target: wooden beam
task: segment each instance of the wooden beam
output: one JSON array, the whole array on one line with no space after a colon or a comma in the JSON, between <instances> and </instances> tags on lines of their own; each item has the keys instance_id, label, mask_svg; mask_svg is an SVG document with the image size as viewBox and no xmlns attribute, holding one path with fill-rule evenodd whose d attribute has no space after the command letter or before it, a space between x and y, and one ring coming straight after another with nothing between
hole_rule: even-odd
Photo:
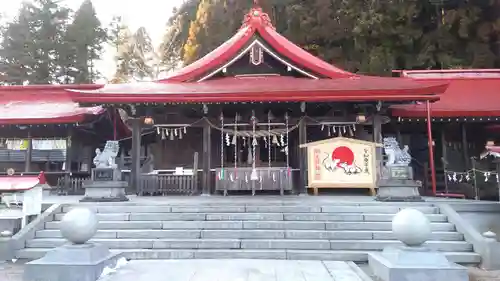
<instances>
[{"instance_id":1,"label":"wooden beam","mask_svg":"<svg viewBox=\"0 0 500 281\"><path fill-rule=\"evenodd\" d=\"M303 148L299 148L299 169L300 177L299 184L296 189L299 194L307 194L307 162L308 164L307 157L307 151ZM307 143L307 123L303 119L299 124L299 146Z\"/></svg>"},{"instance_id":2,"label":"wooden beam","mask_svg":"<svg viewBox=\"0 0 500 281\"><path fill-rule=\"evenodd\" d=\"M448 163L447 154L447 142L446 137L445 126L442 126L441 129L441 139L442 153L442 157L441 162L443 166L444 175L445 193L448 193L448 181L446 175Z\"/></svg>"},{"instance_id":3,"label":"wooden beam","mask_svg":"<svg viewBox=\"0 0 500 281\"><path fill-rule=\"evenodd\" d=\"M72 172L72 168L73 154L73 130L69 129L67 137L66 146L65 173L66 171L65 178L65 187L68 188L70 183L70 173Z\"/></svg>"},{"instance_id":4,"label":"wooden beam","mask_svg":"<svg viewBox=\"0 0 500 281\"><path fill-rule=\"evenodd\" d=\"M31 170L31 166L33 147L32 138L30 132L28 132L28 140L26 151L25 159L25 163L24 172L30 172Z\"/></svg>"},{"instance_id":5,"label":"wooden beam","mask_svg":"<svg viewBox=\"0 0 500 281\"><path fill-rule=\"evenodd\" d=\"M380 114L376 114L372 116L373 130L373 142L378 143L378 144L382 143L382 122L383 118ZM383 152L381 147L377 147L375 151L376 151L377 175L377 182L381 174L382 168Z\"/></svg>"},{"instance_id":6,"label":"wooden beam","mask_svg":"<svg viewBox=\"0 0 500 281\"><path fill-rule=\"evenodd\" d=\"M140 179L140 175L141 169L140 170L141 152L141 122L142 122L140 118L135 118L133 119L128 119L131 123L132 127L132 149L131 156L132 160L131 171L131 184L135 191L139 190Z\"/></svg>"},{"instance_id":7,"label":"wooden beam","mask_svg":"<svg viewBox=\"0 0 500 281\"><path fill-rule=\"evenodd\" d=\"M212 156L211 131L211 127L208 122L204 122L203 133L203 158L202 156L203 162L202 167L203 171L202 180L202 195L209 195L212 189L211 186L212 181L211 178L211 160Z\"/></svg>"},{"instance_id":8,"label":"wooden beam","mask_svg":"<svg viewBox=\"0 0 500 281\"><path fill-rule=\"evenodd\" d=\"M467 133L466 123L465 122L461 124L462 143L462 147L464 162L466 170L469 170L470 168L470 161L468 148Z\"/></svg>"}]
</instances>

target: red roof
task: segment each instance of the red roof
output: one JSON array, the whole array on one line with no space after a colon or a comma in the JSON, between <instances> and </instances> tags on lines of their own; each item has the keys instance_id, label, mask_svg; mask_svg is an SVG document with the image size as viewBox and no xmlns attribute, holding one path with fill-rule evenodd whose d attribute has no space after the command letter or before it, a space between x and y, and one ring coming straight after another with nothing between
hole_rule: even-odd
<instances>
[{"instance_id":1,"label":"red roof","mask_svg":"<svg viewBox=\"0 0 500 281\"><path fill-rule=\"evenodd\" d=\"M233 37L207 55L170 76L159 82L169 82L173 81L178 82L196 81L204 74L221 66L236 56L246 44L250 42L253 37L258 34L279 54L299 66L315 72L328 78L342 78L351 77L356 75L338 68L312 55L308 52L297 46L277 32L271 22L269 16L258 7L252 9L245 17L242 27Z\"/></svg>"},{"instance_id":2,"label":"red roof","mask_svg":"<svg viewBox=\"0 0 500 281\"><path fill-rule=\"evenodd\" d=\"M100 114L105 110L101 107L91 107L89 108L81 107L73 101L67 91L68 85L36 85L34 86L0 86L0 124L43 124L66 123L75 123L84 121L86 116ZM85 90L94 90L103 86L99 85L73 85L70 87Z\"/></svg>"},{"instance_id":3,"label":"red roof","mask_svg":"<svg viewBox=\"0 0 500 281\"><path fill-rule=\"evenodd\" d=\"M423 84L410 79L386 77L357 76L348 78L321 79L298 78L283 76L258 76L250 77L233 77L208 80L201 82L185 82L118 84L107 85L100 89L93 91L76 90L73 94L73 100L84 103L105 103L122 102L126 103L159 102L243 102L292 101L296 102L305 101L313 102L330 101L362 101L385 100L395 101L438 100L436 93L444 92L448 84L440 82Z\"/></svg>"},{"instance_id":4,"label":"red roof","mask_svg":"<svg viewBox=\"0 0 500 281\"><path fill-rule=\"evenodd\" d=\"M42 172L37 176L20 176L16 175L10 176L0 176L0 191L5 192L19 192L29 190L40 184L46 184L45 174Z\"/></svg>"},{"instance_id":5,"label":"red roof","mask_svg":"<svg viewBox=\"0 0 500 281\"><path fill-rule=\"evenodd\" d=\"M405 71L401 73L406 77L411 77L418 81L431 82L444 82L449 83L449 87L437 102L431 104L431 115L434 117L485 117L500 116L500 70L450 70L448 71ZM396 105L392 106L392 115L402 117L427 117L425 104L413 104L411 105Z\"/></svg>"}]
</instances>

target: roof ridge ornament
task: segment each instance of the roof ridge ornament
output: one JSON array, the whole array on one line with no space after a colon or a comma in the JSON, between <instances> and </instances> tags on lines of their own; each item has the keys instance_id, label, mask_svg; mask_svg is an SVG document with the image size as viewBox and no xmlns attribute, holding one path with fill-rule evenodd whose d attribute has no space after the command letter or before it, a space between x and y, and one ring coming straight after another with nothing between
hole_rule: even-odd
<instances>
[{"instance_id":1,"label":"roof ridge ornament","mask_svg":"<svg viewBox=\"0 0 500 281\"><path fill-rule=\"evenodd\" d=\"M259 0L254 0L254 7L250 9L249 13L246 14L244 18L243 23L241 28L249 27L257 29L257 28L262 27L270 27L274 29L275 29L268 14L263 11L259 4Z\"/></svg>"}]
</instances>

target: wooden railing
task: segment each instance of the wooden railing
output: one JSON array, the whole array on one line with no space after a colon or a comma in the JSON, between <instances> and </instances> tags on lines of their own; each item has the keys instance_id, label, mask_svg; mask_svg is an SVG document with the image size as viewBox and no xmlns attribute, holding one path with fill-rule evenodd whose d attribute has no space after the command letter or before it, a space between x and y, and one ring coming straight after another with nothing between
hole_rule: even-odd
<instances>
[{"instance_id":1,"label":"wooden railing","mask_svg":"<svg viewBox=\"0 0 500 281\"><path fill-rule=\"evenodd\" d=\"M85 194L85 190L83 187L84 182L90 180L90 176L84 176L80 175L70 176L62 175L64 176L60 176L57 180L57 184L55 189L55 193L58 195L83 195Z\"/></svg>"},{"instance_id":2,"label":"wooden railing","mask_svg":"<svg viewBox=\"0 0 500 281\"><path fill-rule=\"evenodd\" d=\"M192 195L198 193L198 184L196 172L192 175L184 175L166 174L152 175L146 174L142 174L140 178L140 183L137 189L137 194L141 196L166 195Z\"/></svg>"}]
</instances>

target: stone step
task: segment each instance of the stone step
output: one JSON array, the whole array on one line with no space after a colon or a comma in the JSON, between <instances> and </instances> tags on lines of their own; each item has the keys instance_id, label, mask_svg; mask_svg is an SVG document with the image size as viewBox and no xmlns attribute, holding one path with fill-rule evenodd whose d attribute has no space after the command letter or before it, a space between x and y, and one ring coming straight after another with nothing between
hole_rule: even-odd
<instances>
[{"instance_id":1,"label":"stone step","mask_svg":"<svg viewBox=\"0 0 500 281\"><path fill-rule=\"evenodd\" d=\"M391 230L391 222L328 222L306 221L100 221L98 228L101 229L192 229L275 229L320 230ZM450 223L443 223L431 223L431 230L436 231L455 231L454 225ZM45 229L60 229L60 221L45 222Z\"/></svg>"},{"instance_id":2,"label":"stone step","mask_svg":"<svg viewBox=\"0 0 500 281\"><path fill-rule=\"evenodd\" d=\"M115 253L123 253L125 257L132 259L191 259L195 258L200 259L279 259L302 260L331 260L361 262L367 262L369 251L346 251L324 250L252 250L236 249L232 250L214 249L210 250L206 249L201 250L183 249L169 250L149 249L126 249L124 250L111 250ZM444 254L450 261L462 264L472 265L480 263L480 256L472 252L445 252ZM18 251L16 255L17 259L26 259L31 260L43 257L52 248L26 248Z\"/></svg>"},{"instance_id":3,"label":"stone step","mask_svg":"<svg viewBox=\"0 0 500 281\"><path fill-rule=\"evenodd\" d=\"M359 239L362 240L396 240L391 231L337 231L315 230L255 230L250 229L240 230L201 230L197 229L171 230L150 230L124 229L120 230L112 229L110 230L99 230L96 234L95 238L108 239L114 238L137 239L168 239L177 238L192 239L197 238L216 239L220 238L231 239L322 239L347 240ZM456 232L433 232L431 235L431 240L438 241L464 241L463 234ZM62 238L60 231L55 229L36 231L35 238Z\"/></svg>"},{"instance_id":4,"label":"stone step","mask_svg":"<svg viewBox=\"0 0 500 281\"><path fill-rule=\"evenodd\" d=\"M233 213L235 214L227 213L104 213L98 213L97 216L100 221L188 221L259 221L314 221L359 221L382 222L391 222L394 214L372 214L350 213L344 213L340 214L336 213ZM447 216L440 214L427 214L428 219L432 222L447 222ZM60 221L65 214L55 214L55 220Z\"/></svg>"},{"instance_id":5,"label":"stone step","mask_svg":"<svg viewBox=\"0 0 500 281\"><path fill-rule=\"evenodd\" d=\"M279 239L268 240L266 239L94 239L93 242L105 245L111 249L133 249L137 248L146 249L279 249L318 250L357 250L380 251L386 247L403 245L399 241L395 240L317 240ZM425 244L431 249L439 251L458 252L472 251L472 245L464 241L430 241ZM67 243L66 239L58 238L49 238L45 239L35 239L27 241L26 248L53 248L58 247Z\"/></svg>"},{"instance_id":6,"label":"stone step","mask_svg":"<svg viewBox=\"0 0 500 281\"><path fill-rule=\"evenodd\" d=\"M79 207L85 207L93 210L99 213L129 213L133 214L144 213L359 213L390 214L395 214L408 206L400 205L378 205L368 206L363 204L362 206L336 205L313 206L303 205L288 206L272 205L266 205L262 206L256 205L242 205L200 206L196 205L190 206L181 205L177 206L165 205L118 205L114 206L92 205L79 205ZM439 213L439 208L431 206L411 206L412 208L417 209L426 214L435 214ZM68 211L75 206L67 206L63 208L63 213Z\"/></svg>"}]
</instances>

